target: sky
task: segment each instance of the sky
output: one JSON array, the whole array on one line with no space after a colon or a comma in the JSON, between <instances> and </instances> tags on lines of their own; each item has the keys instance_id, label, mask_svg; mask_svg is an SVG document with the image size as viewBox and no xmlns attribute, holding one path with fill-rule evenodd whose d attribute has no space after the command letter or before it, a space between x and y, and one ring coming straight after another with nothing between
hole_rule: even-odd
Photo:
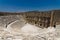
<instances>
[{"instance_id":1,"label":"sky","mask_svg":"<svg viewBox=\"0 0 60 40\"><path fill-rule=\"evenodd\" d=\"M39 11L43 11L56 10L60 9L60 0L0 0L0 12L17 12L30 11L37 11L35 10Z\"/></svg>"}]
</instances>

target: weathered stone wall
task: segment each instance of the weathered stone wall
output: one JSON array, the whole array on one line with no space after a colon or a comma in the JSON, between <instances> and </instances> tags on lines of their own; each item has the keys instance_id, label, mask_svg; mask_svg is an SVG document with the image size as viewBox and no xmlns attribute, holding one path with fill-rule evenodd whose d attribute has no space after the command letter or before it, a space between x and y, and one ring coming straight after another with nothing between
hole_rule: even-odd
<instances>
[{"instance_id":1,"label":"weathered stone wall","mask_svg":"<svg viewBox=\"0 0 60 40\"><path fill-rule=\"evenodd\" d=\"M53 26L56 22L56 24L60 24L60 10L56 10L52 11L46 11L42 12L36 11L27 12L17 13L10 13L4 12L0 12L0 26L1 26L5 27L6 25L7 23L7 25L12 22L16 20L21 20L21 18L19 17L23 16L24 20L26 20L26 22L27 22L34 25L38 26L42 26L41 25L45 27L47 26L51 26L50 25L51 16L52 12L54 13L53 22ZM48 21L48 23L45 22ZM21 15L22 16L20 16L20 15Z\"/></svg>"},{"instance_id":2,"label":"weathered stone wall","mask_svg":"<svg viewBox=\"0 0 60 40\"><path fill-rule=\"evenodd\" d=\"M60 11L58 10L59 11L54 11L54 22L55 20L57 25L60 24Z\"/></svg>"},{"instance_id":3,"label":"weathered stone wall","mask_svg":"<svg viewBox=\"0 0 60 40\"><path fill-rule=\"evenodd\" d=\"M25 13L25 17L27 22L35 25L40 27L41 26L48 27L50 24L50 20L51 12L50 11L48 12L29 12ZM45 22L48 21L48 23Z\"/></svg>"}]
</instances>

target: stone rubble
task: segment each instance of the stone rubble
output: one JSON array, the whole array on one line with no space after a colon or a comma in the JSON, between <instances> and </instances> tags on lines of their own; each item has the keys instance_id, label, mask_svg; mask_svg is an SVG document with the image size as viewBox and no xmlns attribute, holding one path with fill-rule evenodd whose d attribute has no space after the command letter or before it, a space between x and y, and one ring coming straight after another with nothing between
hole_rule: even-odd
<instances>
[{"instance_id":1,"label":"stone rubble","mask_svg":"<svg viewBox=\"0 0 60 40\"><path fill-rule=\"evenodd\" d=\"M28 24L30 23L26 23L24 26L19 29L21 31L18 31L18 32L14 30L15 29L10 27L6 28L1 28L0 26L0 40L60 40L60 25L56 25L58 26L56 28L52 27L44 28L44 29L37 27L34 25ZM10 28L10 29L9 30L9 28Z\"/></svg>"}]
</instances>

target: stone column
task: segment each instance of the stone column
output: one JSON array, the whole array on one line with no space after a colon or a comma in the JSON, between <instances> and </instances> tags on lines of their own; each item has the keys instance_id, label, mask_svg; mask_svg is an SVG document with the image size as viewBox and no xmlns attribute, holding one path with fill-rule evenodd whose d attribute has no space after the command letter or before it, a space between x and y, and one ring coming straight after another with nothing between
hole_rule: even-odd
<instances>
[{"instance_id":1,"label":"stone column","mask_svg":"<svg viewBox=\"0 0 60 40\"><path fill-rule=\"evenodd\" d=\"M50 25L52 27L53 27L54 15L54 11L52 11L51 14Z\"/></svg>"}]
</instances>

